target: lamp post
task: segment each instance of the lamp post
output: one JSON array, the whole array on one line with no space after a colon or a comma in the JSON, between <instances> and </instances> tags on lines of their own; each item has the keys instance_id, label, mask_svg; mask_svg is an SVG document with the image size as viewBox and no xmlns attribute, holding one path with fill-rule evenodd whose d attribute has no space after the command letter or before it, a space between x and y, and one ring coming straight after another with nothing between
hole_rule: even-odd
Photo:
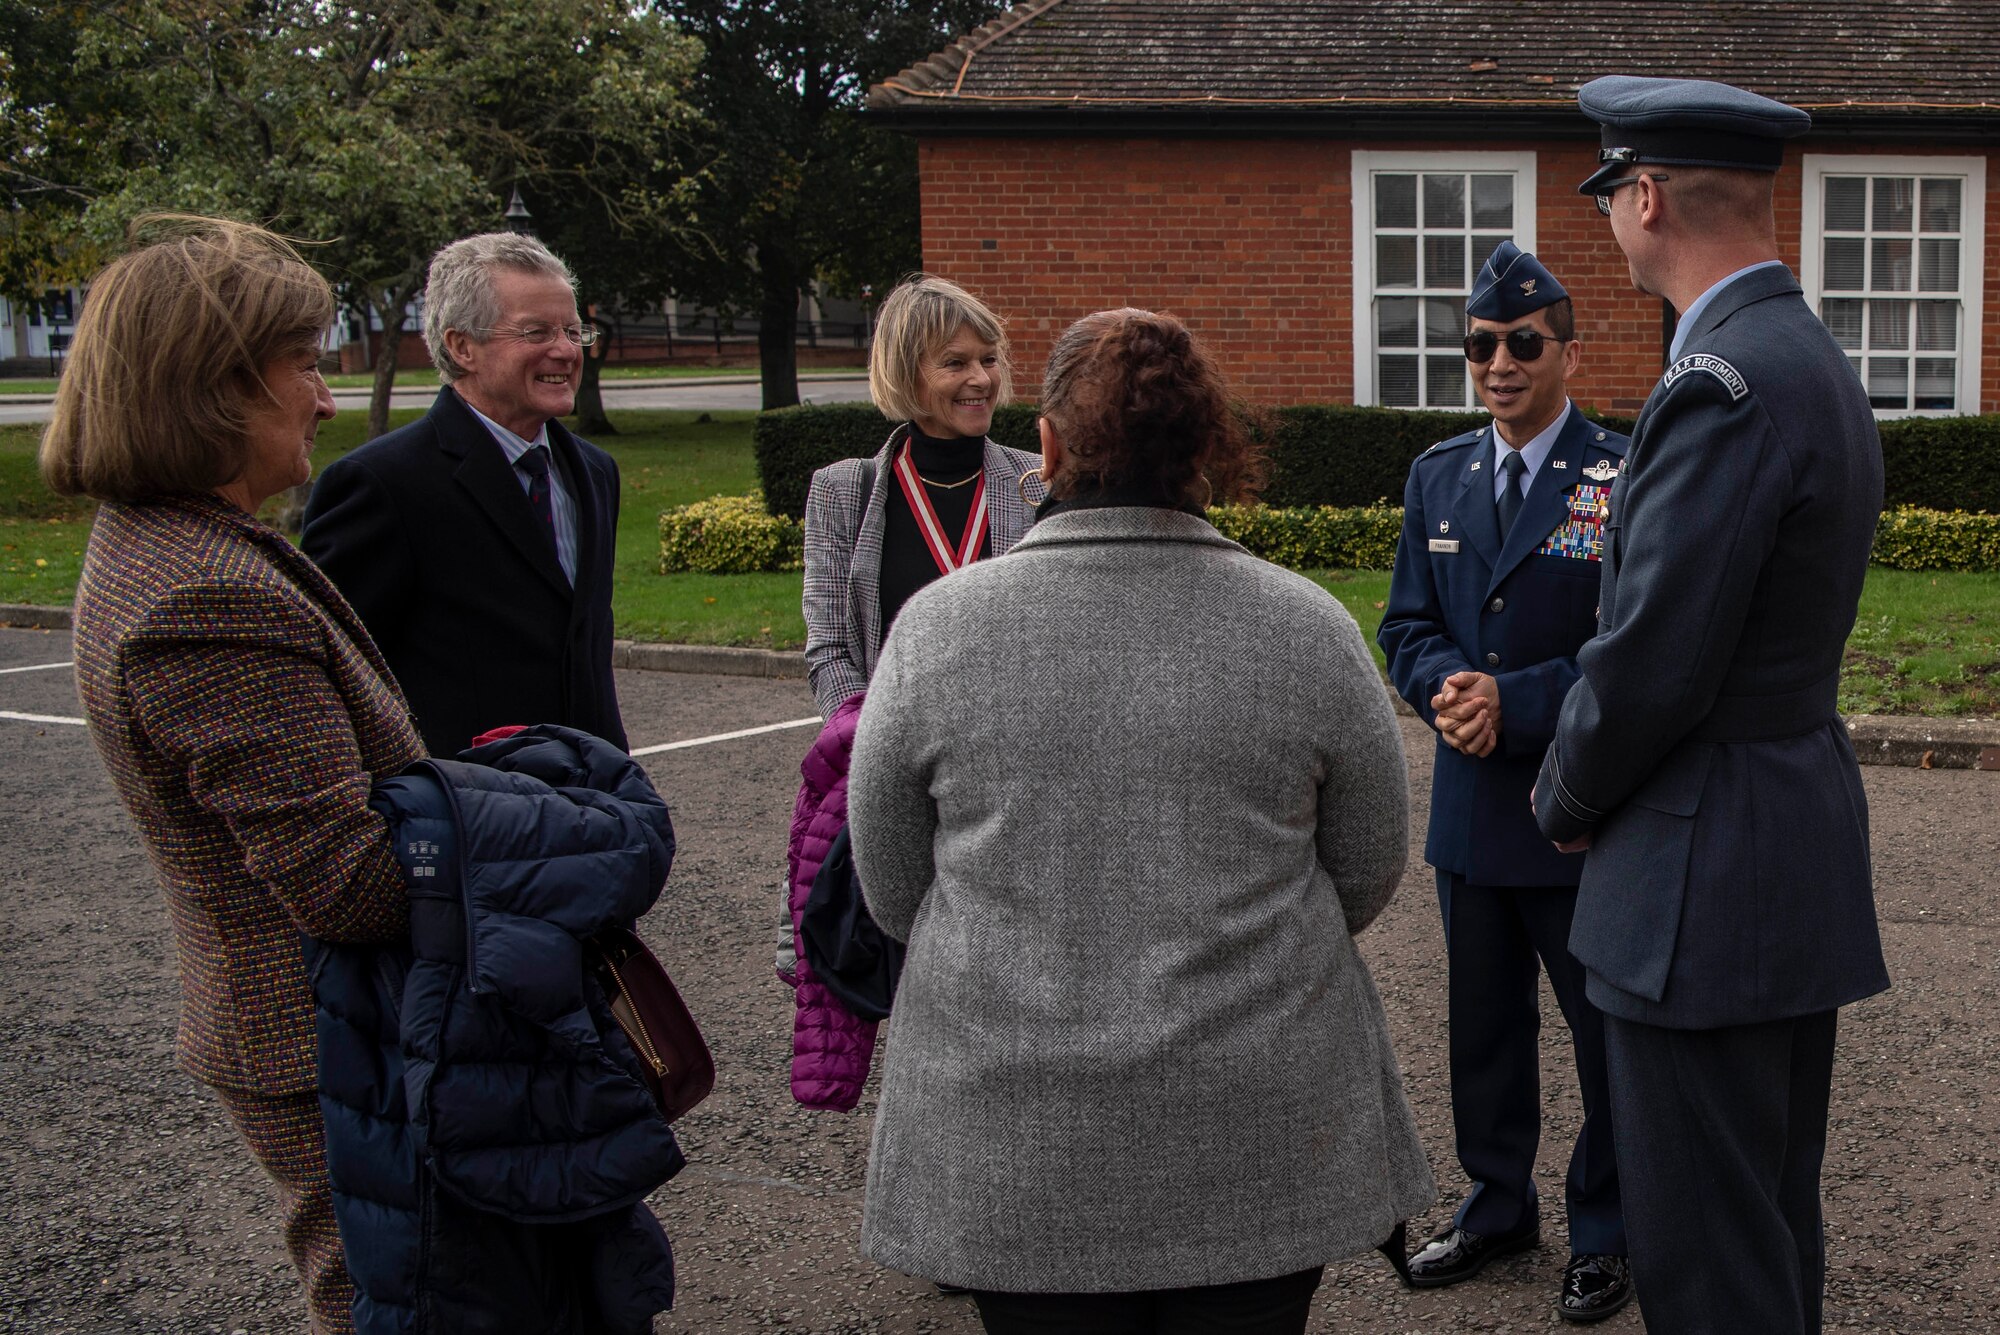
<instances>
[{"instance_id":1,"label":"lamp post","mask_svg":"<svg viewBox=\"0 0 2000 1335\"><path fill-rule=\"evenodd\" d=\"M534 234L531 214L522 199L518 184L513 189L512 196L503 216L508 229L516 234L530 236Z\"/></svg>"}]
</instances>

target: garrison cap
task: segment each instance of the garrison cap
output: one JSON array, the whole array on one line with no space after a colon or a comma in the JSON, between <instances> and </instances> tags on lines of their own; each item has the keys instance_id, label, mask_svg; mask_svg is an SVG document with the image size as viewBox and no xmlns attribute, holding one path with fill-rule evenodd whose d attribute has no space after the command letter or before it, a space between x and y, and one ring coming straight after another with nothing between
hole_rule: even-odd
<instances>
[{"instance_id":1,"label":"garrison cap","mask_svg":"<svg viewBox=\"0 0 2000 1335\"><path fill-rule=\"evenodd\" d=\"M1607 75L1581 86L1577 95L1581 111L1601 125L1600 168L1577 188L1580 194L1597 194L1631 164L1664 164L1776 171L1782 162L1783 141L1807 133L1812 121L1805 111L1727 84L1698 80Z\"/></svg>"},{"instance_id":2,"label":"garrison cap","mask_svg":"<svg viewBox=\"0 0 2000 1335\"><path fill-rule=\"evenodd\" d=\"M1510 239L1501 242L1491 254L1475 280L1466 308L1467 317L1510 323L1567 297L1566 290L1532 254L1522 251Z\"/></svg>"}]
</instances>

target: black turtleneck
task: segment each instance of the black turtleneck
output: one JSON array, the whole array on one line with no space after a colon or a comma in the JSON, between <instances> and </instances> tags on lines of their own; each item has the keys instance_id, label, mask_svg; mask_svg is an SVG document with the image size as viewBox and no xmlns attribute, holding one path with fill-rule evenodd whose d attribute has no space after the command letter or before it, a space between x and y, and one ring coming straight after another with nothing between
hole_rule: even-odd
<instances>
[{"instance_id":1,"label":"black turtleneck","mask_svg":"<svg viewBox=\"0 0 2000 1335\"><path fill-rule=\"evenodd\" d=\"M984 442L982 437L932 438L912 424L907 436L914 465L950 544L955 548L964 534L977 484L967 481L983 468ZM941 574L893 468L901 446L889 458L888 494L879 590L883 636L907 599ZM990 510L988 531L983 535L978 554L983 558L991 553ZM934 484L965 483L952 488Z\"/></svg>"}]
</instances>

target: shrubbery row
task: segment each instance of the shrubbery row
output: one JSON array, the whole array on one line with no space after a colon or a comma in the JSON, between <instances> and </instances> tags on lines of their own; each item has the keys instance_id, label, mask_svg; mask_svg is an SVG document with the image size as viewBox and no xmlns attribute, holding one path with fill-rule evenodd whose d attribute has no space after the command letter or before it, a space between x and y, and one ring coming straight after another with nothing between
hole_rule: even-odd
<instances>
[{"instance_id":1,"label":"shrubbery row","mask_svg":"<svg viewBox=\"0 0 2000 1335\"><path fill-rule=\"evenodd\" d=\"M1486 415L1327 405L1300 405L1265 411L1259 427L1269 446L1271 477L1262 499L1273 507L1330 506L1346 508L1399 502L1411 461L1433 443L1485 424ZM1970 417L1902 419L1880 423L1886 474L1886 506L1993 514L2000 511L2000 413ZM886 439L890 425L870 403L799 407L760 415L754 426L756 460L771 512L802 519L811 472L839 459L872 455ZM1033 405L1012 403L996 412L991 435L1000 443L1032 451L1038 450ZM1610 430L1630 433L1631 419L1591 415Z\"/></svg>"},{"instance_id":2,"label":"shrubbery row","mask_svg":"<svg viewBox=\"0 0 2000 1335\"><path fill-rule=\"evenodd\" d=\"M1213 507L1208 514L1218 531L1262 558L1293 569L1391 569L1402 520L1401 507L1382 505L1351 507L1312 506L1283 508L1258 505ZM798 520L766 512L761 496L717 497L664 513L660 519L662 572L741 573L768 570L796 570L802 567L802 528ZM2000 516L1904 507L1885 512L1878 527L1873 556L1875 563L1900 569L2000 571Z\"/></svg>"}]
</instances>

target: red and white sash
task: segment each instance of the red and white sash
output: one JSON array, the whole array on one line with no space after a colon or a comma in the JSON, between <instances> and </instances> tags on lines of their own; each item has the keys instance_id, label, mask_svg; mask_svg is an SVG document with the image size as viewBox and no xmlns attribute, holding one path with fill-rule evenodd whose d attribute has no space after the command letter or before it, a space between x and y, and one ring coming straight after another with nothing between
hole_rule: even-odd
<instances>
[{"instance_id":1,"label":"red and white sash","mask_svg":"<svg viewBox=\"0 0 2000 1335\"><path fill-rule=\"evenodd\" d=\"M974 490L971 509L964 532L954 548L915 468L907 441L893 465L895 474L936 564L942 573L947 574L976 560L986 532L988 511L983 463Z\"/></svg>"}]
</instances>

